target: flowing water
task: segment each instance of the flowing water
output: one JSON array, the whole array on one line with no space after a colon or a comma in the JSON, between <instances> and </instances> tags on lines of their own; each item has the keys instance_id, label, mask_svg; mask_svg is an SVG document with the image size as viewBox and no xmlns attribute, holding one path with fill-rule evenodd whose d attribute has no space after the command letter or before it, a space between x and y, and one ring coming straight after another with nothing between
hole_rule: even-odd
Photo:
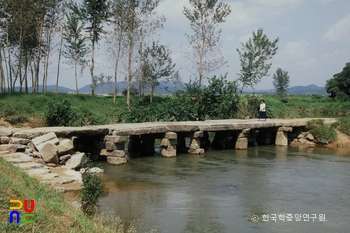
<instances>
[{"instance_id":1,"label":"flowing water","mask_svg":"<svg viewBox=\"0 0 350 233\"><path fill-rule=\"evenodd\" d=\"M131 163L124 166L103 165L108 179L109 192L107 196L102 198L99 203L101 212L113 211L124 220L128 222L135 220L139 232L146 232L155 229L159 232L169 232L173 233L184 232L196 233L207 232L274 232L278 233L291 232L350 232L350 150L336 150L325 148L320 148L264 146L242 150L207 151L204 155L194 155L182 154L175 158L163 158L159 156L133 159Z\"/></svg>"}]
</instances>

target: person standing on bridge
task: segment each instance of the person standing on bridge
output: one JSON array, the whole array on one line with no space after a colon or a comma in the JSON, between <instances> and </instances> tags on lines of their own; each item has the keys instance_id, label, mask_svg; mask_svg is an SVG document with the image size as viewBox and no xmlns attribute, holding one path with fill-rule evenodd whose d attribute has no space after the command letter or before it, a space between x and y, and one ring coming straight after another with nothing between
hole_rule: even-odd
<instances>
[{"instance_id":1,"label":"person standing on bridge","mask_svg":"<svg viewBox=\"0 0 350 233\"><path fill-rule=\"evenodd\" d=\"M261 100L259 114L259 121L261 117L262 118L265 119L266 122L266 105L264 100Z\"/></svg>"}]
</instances>

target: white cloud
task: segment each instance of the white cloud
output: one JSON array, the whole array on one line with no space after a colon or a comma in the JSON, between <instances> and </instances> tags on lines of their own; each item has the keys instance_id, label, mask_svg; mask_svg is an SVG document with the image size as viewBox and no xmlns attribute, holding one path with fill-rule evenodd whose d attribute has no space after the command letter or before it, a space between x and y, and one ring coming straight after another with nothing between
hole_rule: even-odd
<instances>
[{"instance_id":1,"label":"white cloud","mask_svg":"<svg viewBox=\"0 0 350 233\"><path fill-rule=\"evenodd\" d=\"M309 43L304 39L303 40L291 42L288 42L285 47L285 48L282 49L280 55L281 56L284 58L293 59L304 59L307 53Z\"/></svg>"},{"instance_id":2,"label":"white cloud","mask_svg":"<svg viewBox=\"0 0 350 233\"><path fill-rule=\"evenodd\" d=\"M350 14L340 20L328 29L325 34L325 38L329 41L334 42L342 40L349 40L350 36Z\"/></svg>"}]
</instances>

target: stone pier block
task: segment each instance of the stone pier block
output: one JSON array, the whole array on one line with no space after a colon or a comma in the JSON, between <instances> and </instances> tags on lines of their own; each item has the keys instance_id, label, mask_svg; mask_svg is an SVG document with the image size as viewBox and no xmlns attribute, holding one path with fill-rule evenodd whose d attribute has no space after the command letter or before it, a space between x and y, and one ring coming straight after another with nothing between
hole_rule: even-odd
<instances>
[{"instance_id":1,"label":"stone pier block","mask_svg":"<svg viewBox=\"0 0 350 233\"><path fill-rule=\"evenodd\" d=\"M114 136L108 135L104 137L104 140L107 141L112 142L117 144L121 144L126 142L127 141L123 138L125 137L119 136Z\"/></svg>"},{"instance_id":2,"label":"stone pier block","mask_svg":"<svg viewBox=\"0 0 350 233\"><path fill-rule=\"evenodd\" d=\"M173 132L169 132L165 134L163 139L162 139L160 144L161 150L161 155L164 157L176 157L177 152L176 147L177 149L177 134Z\"/></svg>"},{"instance_id":3,"label":"stone pier block","mask_svg":"<svg viewBox=\"0 0 350 233\"><path fill-rule=\"evenodd\" d=\"M248 138L238 138L235 145L235 149L247 149L248 147Z\"/></svg>"},{"instance_id":4,"label":"stone pier block","mask_svg":"<svg viewBox=\"0 0 350 233\"><path fill-rule=\"evenodd\" d=\"M276 143L276 145L287 146L288 144L288 136L286 131L278 131L276 135L275 145Z\"/></svg>"},{"instance_id":5,"label":"stone pier block","mask_svg":"<svg viewBox=\"0 0 350 233\"><path fill-rule=\"evenodd\" d=\"M200 148L201 142L201 138L202 138L204 134L203 131L197 131L193 133L190 140L190 146L188 152L188 153L193 154L202 154L204 153L204 149Z\"/></svg>"},{"instance_id":6,"label":"stone pier block","mask_svg":"<svg viewBox=\"0 0 350 233\"><path fill-rule=\"evenodd\" d=\"M127 161L126 157L112 157L108 156L107 159L107 160L109 164L118 165L126 164L127 162Z\"/></svg>"}]
</instances>

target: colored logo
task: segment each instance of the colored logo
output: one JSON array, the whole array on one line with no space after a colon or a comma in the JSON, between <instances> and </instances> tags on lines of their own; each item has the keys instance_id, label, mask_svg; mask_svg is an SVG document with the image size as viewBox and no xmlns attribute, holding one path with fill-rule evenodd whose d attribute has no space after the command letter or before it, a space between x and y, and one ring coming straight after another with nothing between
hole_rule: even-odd
<instances>
[{"instance_id":1,"label":"colored logo","mask_svg":"<svg viewBox=\"0 0 350 233\"><path fill-rule=\"evenodd\" d=\"M24 200L24 206L23 203L23 202L19 200L10 200L10 210L12 210L9 215L9 222L11 225L14 221L15 220L17 224L21 223L33 224L34 222L34 213L31 213L34 211L35 205L35 201L33 200ZM26 213L21 215L22 214L18 211L23 208ZM30 209L29 206L29 202L30 204Z\"/></svg>"}]
</instances>

